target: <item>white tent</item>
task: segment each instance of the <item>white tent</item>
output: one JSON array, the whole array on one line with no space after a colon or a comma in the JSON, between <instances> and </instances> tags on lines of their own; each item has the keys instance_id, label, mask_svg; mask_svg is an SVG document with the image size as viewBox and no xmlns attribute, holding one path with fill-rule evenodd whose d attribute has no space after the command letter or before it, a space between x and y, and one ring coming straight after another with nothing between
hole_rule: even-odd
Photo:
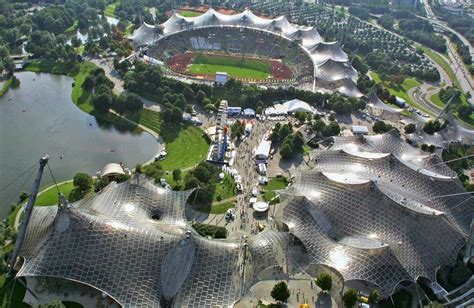
<instances>
[{"instance_id":1,"label":"white tent","mask_svg":"<svg viewBox=\"0 0 474 308\"><path fill-rule=\"evenodd\" d=\"M271 147L271 142L263 139L258 146L255 152L255 157L258 159L268 159Z\"/></svg>"},{"instance_id":2,"label":"white tent","mask_svg":"<svg viewBox=\"0 0 474 308\"><path fill-rule=\"evenodd\" d=\"M278 115L289 114L297 112L306 112L313 113L314 109L307 103L301 100L297 99L293 99L282 104L276 104L273 106L266 109L265 112L268 115Z\"/></svg>"}]
</instances>

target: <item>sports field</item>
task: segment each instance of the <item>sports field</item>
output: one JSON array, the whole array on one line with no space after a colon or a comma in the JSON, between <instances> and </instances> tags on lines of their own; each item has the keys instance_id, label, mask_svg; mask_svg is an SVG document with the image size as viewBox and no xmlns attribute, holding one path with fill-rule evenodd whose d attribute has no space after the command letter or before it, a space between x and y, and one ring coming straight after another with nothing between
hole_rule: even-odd
<instances>
[{"instance_id":1,"label":"sports field","mask_svg":"<svg viewBox=\"0 0 474 308\"><path fill-rule=\"evenodd\" d=\"M226 72L231 78L243 80L253 79L254 80L263 80L271 78L281 80L292 78L293 74L292 70L280 60L261 58L243 58L242 56L219 53L220 54L212 53L199 53L187 52L185 53L179 53L169 58L166 62L171 69L182 74L199 76L206 79L213 80L216 72Z\"/></svg>"},{"instance_id":2,"label":"sports field","mask_svg":"<svg viewBox=\"0 0 474 308\"><path fill-rule=\"evenodd\" d=\"M271 63L267 60L253 59L245 58L214 55L198 55L192 59L191 63L187 68L187 73L202 75L215 75L216 72L227 72L229 76L241 78L262 79L267 79L270 74Z\"/></svg>"}]
</instances>

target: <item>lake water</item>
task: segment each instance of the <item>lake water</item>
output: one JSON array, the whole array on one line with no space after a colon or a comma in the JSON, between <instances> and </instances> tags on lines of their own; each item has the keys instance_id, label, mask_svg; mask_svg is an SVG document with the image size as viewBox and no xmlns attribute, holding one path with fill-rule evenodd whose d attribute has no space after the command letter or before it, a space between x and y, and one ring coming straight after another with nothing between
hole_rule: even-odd
<instances>
[{"instance_id":1,"label":"lake water","mask_svg":"<svg viewBox=\"0 0 474 308\"><path fill-rule=\"evenodd\" d=\"M122 162L131 167L147 161L155 155L158 150L158 144L152 136L145 132L134 133L101 124L92 116L80 110L70 99L73 79L66 76L23 72L16 75L20 80L20 88L9 90L0 100L0 218L4 218L9 211L11 203L15 202L20 191L30 191L36 167L12 183L20 174L46 154L50 155L49 163L57 182L70 179L78 172L84 172L93 175L109 162ZM41 186L50 185L53 181L46 168Z\"/></svg>"}]
</instances>

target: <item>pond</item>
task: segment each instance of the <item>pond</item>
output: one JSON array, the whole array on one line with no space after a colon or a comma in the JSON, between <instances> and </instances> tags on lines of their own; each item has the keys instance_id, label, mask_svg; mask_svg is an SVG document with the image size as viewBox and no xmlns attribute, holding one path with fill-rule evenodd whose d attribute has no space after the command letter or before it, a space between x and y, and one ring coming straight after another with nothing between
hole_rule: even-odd
<instances>
[{"instance_id":1,"label":"pond","mask_svg":"<svg viewBox=\"0 0 474 308\"><path fill-rule=\"evenodd\" d=\"M26 72L16 74L21 83L19 88L9 90L0 100L0 217L3 218L8 214L11 204L16 201L21 191L30 191L36 167L17 178L21 174L46 154L50 155L50 166L57 182L70 179L78 172L84 172L93 175L109 162L122 162L132 168L138 163L143 163L151 159L158 151L158 144L152 136L144 132L131 132L127 129L103 124L94 117L80 110L71 100L72 78L64 76ZM41 187L54 183L46 168Z\"/></svg>"}]
</instances>

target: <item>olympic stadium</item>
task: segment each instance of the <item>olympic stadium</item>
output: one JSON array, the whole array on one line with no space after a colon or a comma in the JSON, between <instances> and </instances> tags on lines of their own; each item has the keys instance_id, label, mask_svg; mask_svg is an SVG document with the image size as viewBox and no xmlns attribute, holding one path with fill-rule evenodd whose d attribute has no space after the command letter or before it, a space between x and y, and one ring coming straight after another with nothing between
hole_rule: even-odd
<instances>
[{"instance_id":1,"label":"olympic stadium","mask_svg":"<svg viewBox=\"0 0 474 308\"><path fill-rule=\"evenodd\" d=\"M92 287L109 296L123 307L200 307L231 306L242 298L252 296L252 286L277 272L287 277L303 273L311 275L318 266L332 270L348 284L361 281L380 291L385 296L391 295L400 283L424 279L436 284L436 272L441 266L453 264L467 241L470 223L474 216L474 204L470 195L462 194L465 190L453 171L446 166L437 155L427 154L409 145L394 133L361 137L335 137L326 149L313 151L312 168L298 171L291 185L280 192L281 201L269 212L274 224L259 234L221 240L206 239L195 232L186 215L186 202L192 191L173 191L158 187L143 176L136 176L127 182L118 184L113 182L97 194L75 203L56 207L34 207L21 255L23 260L18 273L18 277L67 280Z\"/></svg>"},{"instance_id":2,"label":"olympic stadium","mask_svg":"<svg viewBox=\"0 0 474 308\"><path fill-rule=\"evenodd\" d=\"M245 82L258 82L270 85L293 85L306 89L322 91L336 91L351 96L362 96L355 84L357 73L351 64L347 54L343 50L338 42L325 42L315 27L309 27L292 24L283 16L271 19L257 16L249 10L233 15L222 14L211 8L206 13L196 17L184 17L176 13L161 25L154 26L144 23L134 32L131 38L133 46L139 50L146 46L146 56L167 66L173 74L183 77L211 79L214 72L201 71L198 66L200 58L206 55L204 63L211 61L218 64L237 62L242 66L252 69L265 67L269 68L261 75L233 75L231 70L230 75ZM223 70L232 68L224 65Z\"/></svg>"}]
</instances>

